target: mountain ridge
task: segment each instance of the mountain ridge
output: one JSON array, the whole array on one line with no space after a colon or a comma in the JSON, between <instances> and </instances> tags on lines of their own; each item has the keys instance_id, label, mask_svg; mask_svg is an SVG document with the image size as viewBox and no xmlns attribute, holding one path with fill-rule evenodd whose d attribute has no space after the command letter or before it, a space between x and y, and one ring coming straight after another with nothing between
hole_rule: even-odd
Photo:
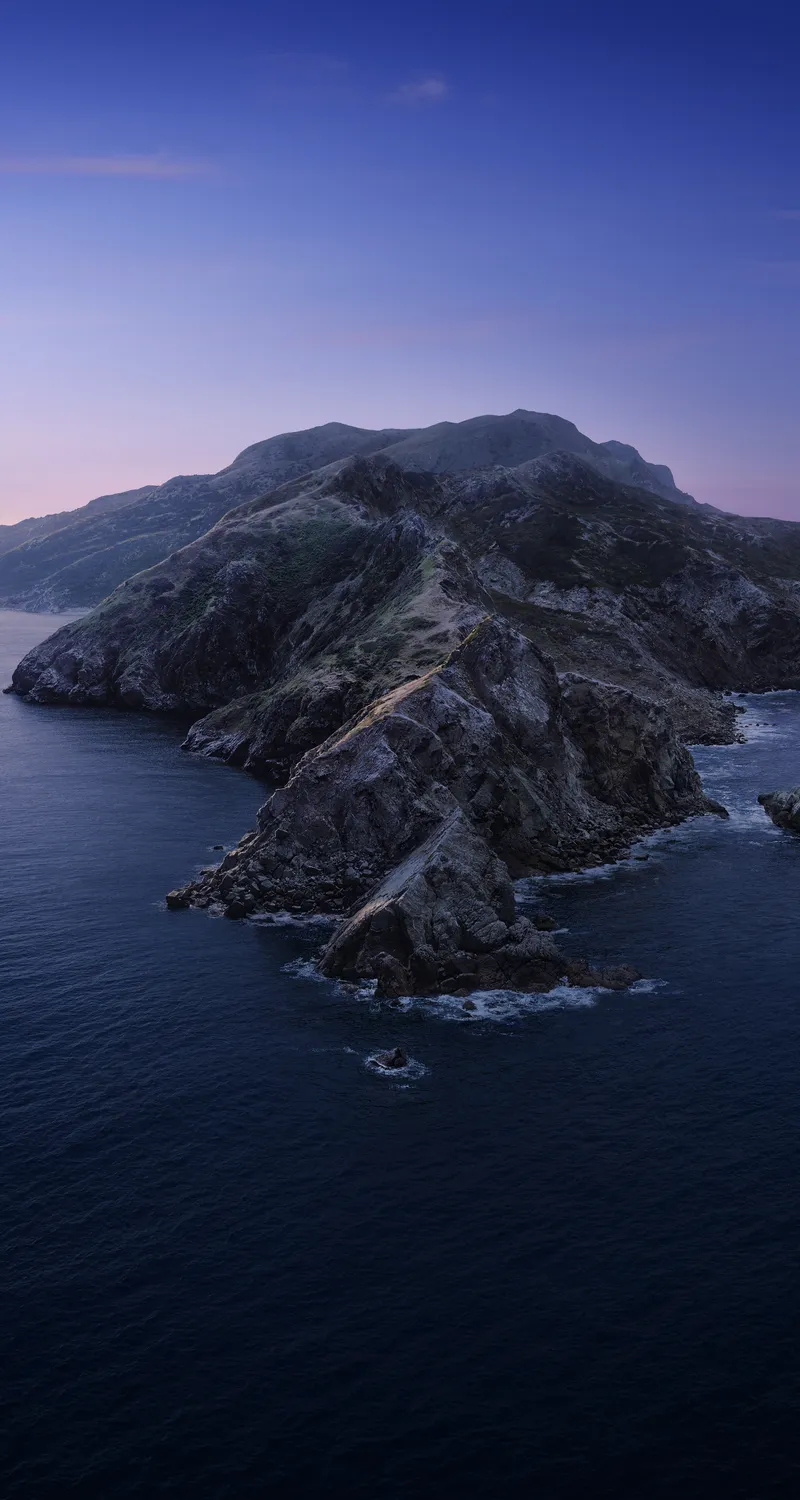
<instances>
[{"instance_id":1,"label":"mountain ridge","mask_svg":"<svg viewBox=\"0 0 800 1500\"><path fill-rule=\"evenodd\" d=\"M694 506L693 498L676 489L667 466L648 464L634 448L620 443L596 444L563 418L518 410L505 416L485 416L418 429L364 429L333 422L297 432L280 434L248 446L224 469L213 475L177 475L161 484L94 500L75 511L22 521L0 532L0 604L15 608L51 610L93 607L127 577L152 566L209 530L228 510L305 474L348 457L380 453L408 471L442 472L526 461L560 450L578 453L609 477L636 484L659 496Z\"/></svg>"}]
</instances>

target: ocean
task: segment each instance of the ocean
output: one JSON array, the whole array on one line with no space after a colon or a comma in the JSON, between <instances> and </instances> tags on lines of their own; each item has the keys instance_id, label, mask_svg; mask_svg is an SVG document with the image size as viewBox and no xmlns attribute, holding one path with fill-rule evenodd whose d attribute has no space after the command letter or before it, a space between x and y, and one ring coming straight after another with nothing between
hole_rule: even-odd
<instances>
[{"instance_id":1,"label":"ocean","mask_svg":"<svg viewBox=\"0 0 800 1500\"><path fill-rule=\"evenodd\" d=\"M0 913L0 1068L3 1500L297 1497L635 1500L796 1496L800 1490L798 1334L800 1330L800 841L773 828L755 800L759 792L800 782L800 694L741 699L747 743L695 752L708 790L731 809L729 822L708 816L645 841L631 861L580 876L528 882L523 894L557 916L565 946L600 963L633 962L646 978L626 992L558 990L548 997L482 996L474 1013L453 1000L393 1008L315 977L311 961L323 928L230 922L199 912L167 913L163 897L248 829L267 790L241 772L181 754L179 725L136 714L32 706L0 697L0 791L3 885ZM5 683L19 657L59 619L0 613L0 674ZM368 1063L375 1050L400 1044L414 1060L407 1074L381 1077Z\"/></svg>"}]
</instances>

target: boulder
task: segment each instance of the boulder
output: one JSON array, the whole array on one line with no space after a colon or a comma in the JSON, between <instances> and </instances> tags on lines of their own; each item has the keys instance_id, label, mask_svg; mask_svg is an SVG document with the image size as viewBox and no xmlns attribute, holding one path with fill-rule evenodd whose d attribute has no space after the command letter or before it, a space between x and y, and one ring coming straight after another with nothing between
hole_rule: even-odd
<instances>
[{"instance_id":1,"label":"boulder","mask_svg":"<svg viewBox=\"0 0 800 1500\"><path fill-rule=\"evenodd\" d=\"M760 794L758 800L771 820L777 826L795 832L800 832L800 787Z\"/></svg>"},{"instance_id":2,"label":"boulder","mask_svg":"<svg viewBox=\"0 0 800 1500\"><path fill-rule=\"evenodd\" d=\"M190 893L185 889L175 889L167 893L166 898L167 907L171 910L175 910L188 909L191 904Z\"/></svg>"}]
</instances>

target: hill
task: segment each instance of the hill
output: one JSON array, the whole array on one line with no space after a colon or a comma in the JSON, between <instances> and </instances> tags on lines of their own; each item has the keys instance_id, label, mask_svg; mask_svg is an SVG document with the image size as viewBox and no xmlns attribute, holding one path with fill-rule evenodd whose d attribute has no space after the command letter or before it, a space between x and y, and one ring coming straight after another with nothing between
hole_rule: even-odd
<instances>
[{"instance_id":1,"label":"hill","mask_svg":"<svg viewBox=\"0 0 800 1500\"><path fill-rule=\"evenodd\" d=\"M228 467L213 475L177 476L158 486L100 498L75 511L27 520L0 530L0 605L35 610L53 610L94 606L129 576L152 566L207 532L230 509L343 457L381 452L408 470L457 471L499 463L516 464L559 449L579 454L608 476L639 484L663 497L693 504L690 497L677 490L666 467L647 464L634 449L618 443L595 444L562 418L519 411L503 417L484 417L417 430L368 430L335 423L267 439L244 450Z\"/></svg>"},{"instance_id":2,"label":"hill","mask_svg":"<svg viewBox=\"0 0 800 1500\"><path fill-rule=\"evenodd\" d=\"M601 863L647 830L711 810L684 741L735 739L735 709L726 690L800 686L800 525L727 516L620 480L607 464L634 464L629 455L551 451L540 423L515 420L397 439L385 452L337 460L228 511L207 533L119 586L89 615L64 627L19 663L11 689L33 704L109 705L184 715L193 720L185 748L235 763L281 784L260 809L258 824L222 862L167 898L171 907L211 906L234 918L275 911L326 911L338 925L319 963L327 974L374 983L386 995L496 987L549 988L556 982L626 984L631 970L594 972L565 956L517 905L511 877ZM435 473L431 464L453 463L508 439L511 457L538 442L547 451L518 463ZM411 465L402 469L391 455L400 447Z\"/></svg>"}]
</instances>

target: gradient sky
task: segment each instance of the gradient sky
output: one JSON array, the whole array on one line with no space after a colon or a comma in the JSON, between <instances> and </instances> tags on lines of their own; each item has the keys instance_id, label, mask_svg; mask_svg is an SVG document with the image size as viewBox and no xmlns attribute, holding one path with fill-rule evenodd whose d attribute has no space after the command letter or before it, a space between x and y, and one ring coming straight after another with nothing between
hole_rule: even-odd
<instances>
[{"instance_id":1,"label":"gradient sky","mask_svg":"<svg viewBox=\"0 0 800 1500\"><path fill-rule=\"evenodd\" d=\"M97 494L223 467L245 445L274 433L336 419L366 426L418 425L522 406L566 415L593 438L630 440L699 498L733 510L800 517L800 15L790 4L643 0L426 4L145 0L129 4L5 2L0 12L0 521L75 506Z\"/></svg>"}]
</instances>

